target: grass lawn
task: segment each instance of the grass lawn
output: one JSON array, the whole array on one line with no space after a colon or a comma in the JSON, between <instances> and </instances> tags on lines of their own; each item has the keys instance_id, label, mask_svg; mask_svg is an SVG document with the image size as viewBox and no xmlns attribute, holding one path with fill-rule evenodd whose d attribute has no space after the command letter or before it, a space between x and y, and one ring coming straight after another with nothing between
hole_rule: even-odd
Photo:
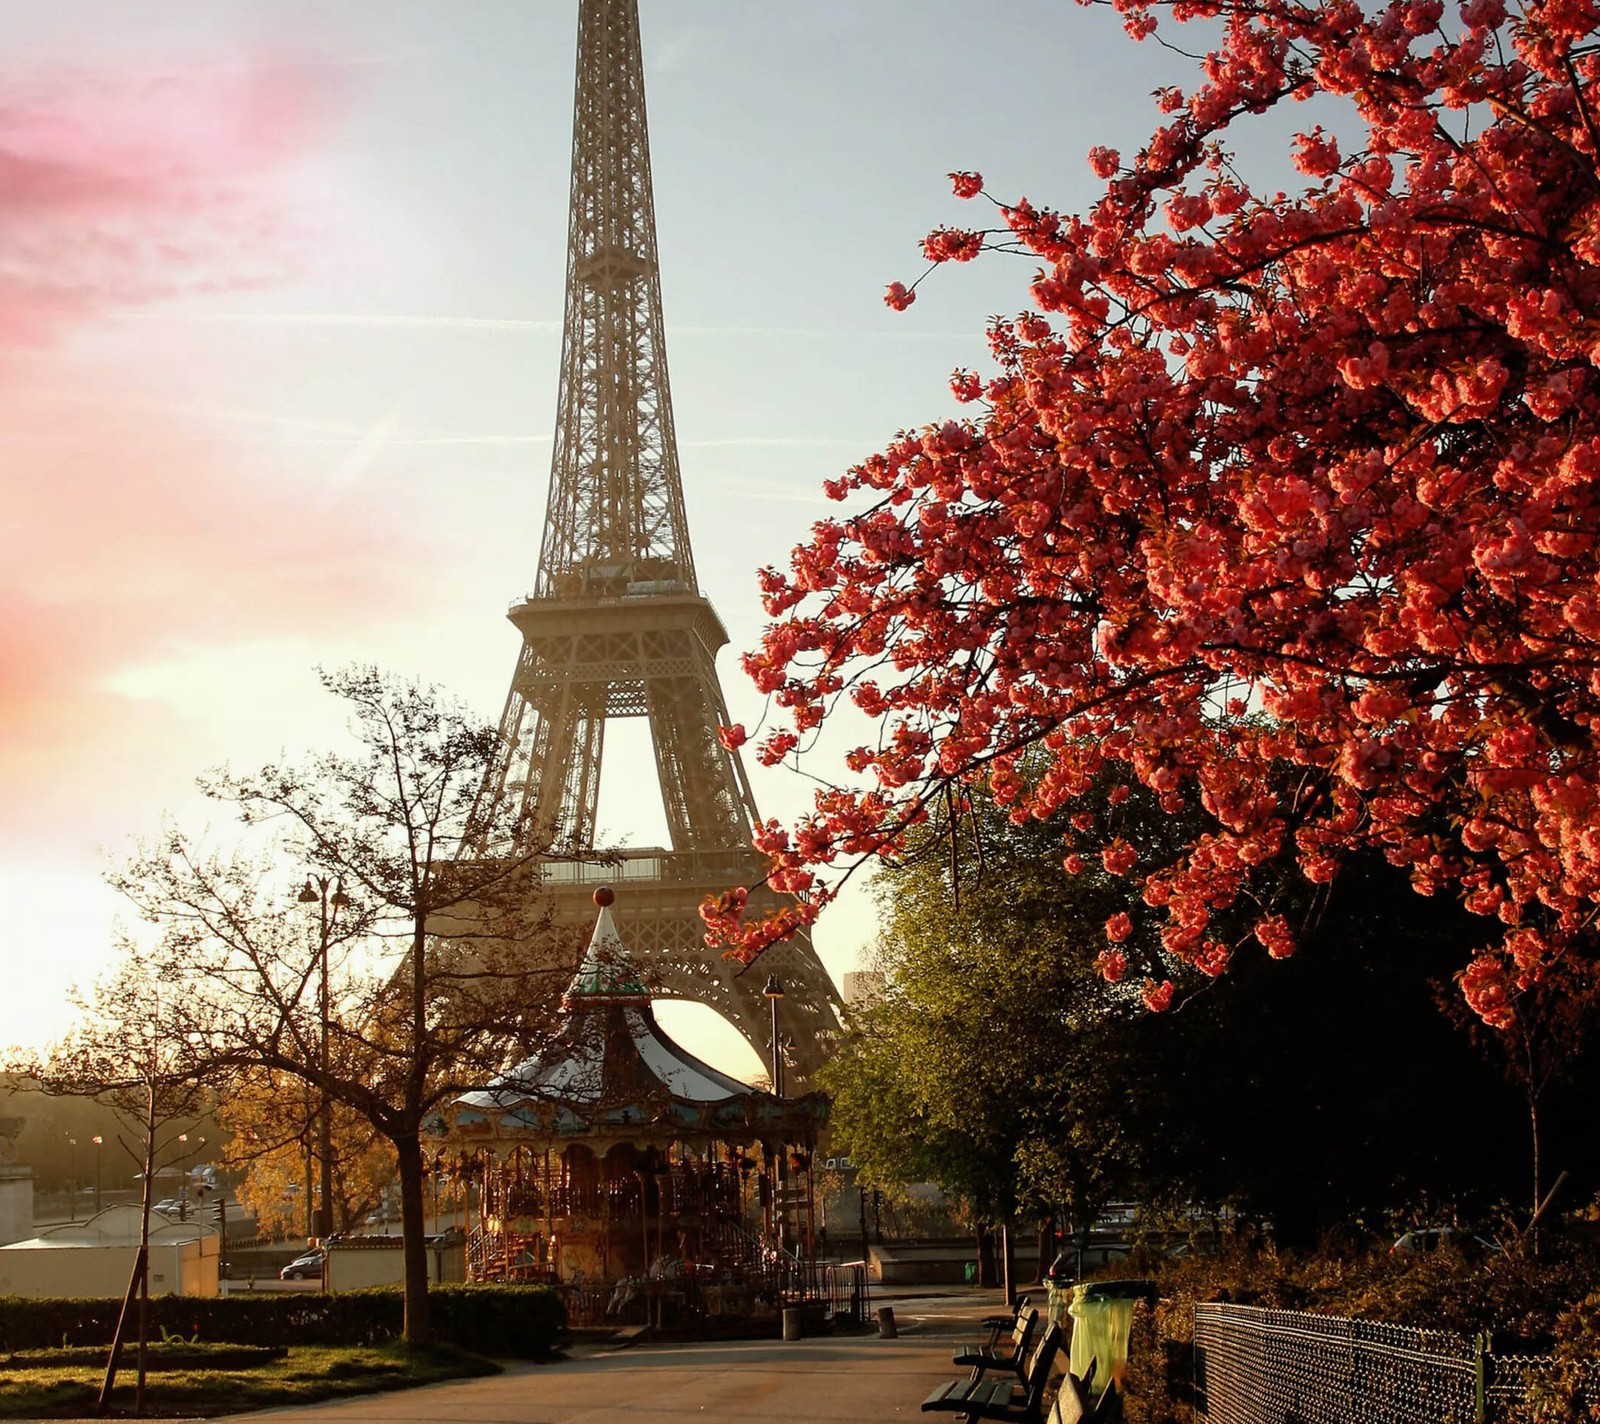
<instances>
[{"instance_id":1,"label":"grass lawn","mask_svg":"<svg viewBox=\"0 0 1600 1424\"><path fill-rule=\"evenodd\" d=\"M307 1403L327 1398L414 1386L454 1378L497 1373L498 1365L454 1347L441 1345L414 1352L400 1345L365 1347L308 1346L291 1348L286 1356L242 1367L225 1354L212 1366L196 1363L193 1352L207 1347L183 1346L185 1359L179 1368L152 1368L147 1375L145 1414L152 1416L197 1417ZM104 1372L105 1352L95 1361L60 1363L61 1352L38 1351L0 1357L0 1418L80 1418L92 1415ZM125 1348L110 1411L115 1417L133 1414L136 1377L133 1351ZM163 1348L152 1345L153 1359ZM233 1347L215 1346L225 1353Z\"/></svg>"}]
</instances>

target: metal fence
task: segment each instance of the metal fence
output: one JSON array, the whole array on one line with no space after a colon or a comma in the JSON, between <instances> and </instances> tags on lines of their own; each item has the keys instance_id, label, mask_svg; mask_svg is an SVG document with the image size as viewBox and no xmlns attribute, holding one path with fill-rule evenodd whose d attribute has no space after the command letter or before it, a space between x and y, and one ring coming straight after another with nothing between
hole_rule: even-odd
<instances>
[{"instance_id":1,"label":"metal fence","mask_svg":"<svg viewBox=\"0 0 1600 1424\"><path fill-rule=\"evenodd\" d=\"M1531 1378L1554 1362L1545 1357L1492 1354L1485 1336L1475 1340L1451 1333L1305 1313L1210 1303L1195 1306L1195 1402L1210 1424L1481 1424L1503 1418L1524 1396ZM1588 1389L1600 1405L1600 1373L1593 1375Z\"/></svg>"},{"instance_id":2,"label":"metal fence","mask_svg":"<svg viewBox=\"0 0 1600 1424\"><path fill-rule=\"evenodd\" d=\"M833 1263L800 1260L775 1254L766 1264L718 1279L708 1272L678 1271L658 1277L632 1278L610 1283L567 1283L556 1286L573 1325L644 1325L676 1331L723 1330L740 1322L769 1321L775 1328L784 1308L799 1307L812 1320L807 1328L858 1328L867 1325L872 1310L865 1261Z\"/></svg>"},{"instance_id":3,"label":"metal fence","mask_svg":"<svg viewBox=\"0 0 1600 1424\"><path fill-rule=\"evenodd\" d=\"M818 1297L826 1303L827 1316L831 1322L865 1328L871 1313L870 1291L866 1261L859 1260L826 1264L822 1268Z\"/></svg>"}]
</instances>

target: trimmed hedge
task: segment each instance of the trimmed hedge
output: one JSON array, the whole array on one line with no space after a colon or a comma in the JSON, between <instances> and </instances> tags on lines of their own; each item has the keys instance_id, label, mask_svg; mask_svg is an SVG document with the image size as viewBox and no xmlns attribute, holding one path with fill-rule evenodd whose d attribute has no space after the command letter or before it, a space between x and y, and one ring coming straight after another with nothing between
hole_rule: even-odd
<instances>
[{"instance_id":1,"label":"trimmed hedge","mask_svg":"<svg viewBox=\"0 0 1600 1424\"><path fill-rule=\"evenodd\" d=\"M164 1295L150 1299L150 1334L258 1345L374 1345L398 1339L403 1324L403 1297L398 1289L380 1288L334 1295L266 1292L211 1298ZM565 1309L552 1289L532 1285L446 1285L430 1287L430 1324L433 1339L481 1354L506 1358L536 1358L553 1351L566 1324ZM0 1297L0 1351L57 1348L73 1345L110 1345L121 1304L119 1299Z\"/></svg>"},{"instance_id":2,"label":"trimmed hedge","mask_svg":"<svg viewBox=\"0 0 1600 1424\"><path fill-rule=\"evenodd\" d=\"M237 1344L200 1344L157 1341L150 1344L146 1364L149 1372L212 1370L237 1371L263 1367L284 1359L288 1352L287 1347ZM0 1357L0 1382L7 1372L80 1367L104 1367L107 1346L78 1345L62 1349L32 1350Z\"/></svg>"}]
</instances>

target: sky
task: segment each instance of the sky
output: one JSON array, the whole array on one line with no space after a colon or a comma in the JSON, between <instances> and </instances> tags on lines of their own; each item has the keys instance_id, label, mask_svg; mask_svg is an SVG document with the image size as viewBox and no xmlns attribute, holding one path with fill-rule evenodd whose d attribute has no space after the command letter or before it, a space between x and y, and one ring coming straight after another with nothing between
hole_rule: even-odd
<instances>
[{"instance_id":1,"label":"sky","mask_svg":"<svg viewBox=\"0 0 1600 1424\"><path fill-rule=\"evenodd\" d=\"M577 0L0 0L0 678L0 895L8 992L0 998L0 1042L40 1041L64 1026L66 989L105 959L119 907L99 877L168 814L203 825L194 775L224 762L242 768L328 746L343 724L313 669L361 661L442 685L491 720L499 714L519 644L504 609L534 581L557 395ZM1125 38L1113 14L1056 0L640 1L669 367L696 568L733 641L718 663L734 720L759 721L760 700L736 666L763 624L754 580L832 510L819 487L898 432L950 414L950 371L986 368L985 319L1022 309L1033 263L1000 255L937 273L903 315L883 306L884 284L921 274L917 242L932 226L973 222L945 174L977 168L995 195L1081 210L1098 194L1084 155L1096 143L1134 151L1157 124L1150 91L1190 77L1190 60ZM650 845L664 839L642 722L609 730L600 820L619 839ZM874 927L869 898L858 892L823 917L815 944L836 978L854 966ZM690 1013L672 1020L688 1044L738 1070L755 1064L729 1031ZM793 814L810 796L802 776L751 769L764 814Z\"/></svg>"}]
</instances>

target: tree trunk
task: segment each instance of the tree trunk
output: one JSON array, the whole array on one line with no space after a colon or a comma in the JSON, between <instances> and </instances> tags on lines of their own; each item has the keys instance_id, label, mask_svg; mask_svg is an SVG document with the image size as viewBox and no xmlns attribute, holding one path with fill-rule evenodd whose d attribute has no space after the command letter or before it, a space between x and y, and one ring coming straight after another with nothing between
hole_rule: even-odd
<instances>
[{"instance_id":1,"label":"tree trunk","mask_svg":"<svg viewBox=\"0 0 1600 1424\"><path fill-rule=\"evenodd\" d=\"M141 1201L141 1241L116 1327L96 1410L97 1414L104 1415L108 1410L119 1367L121 1351L127 1336L130 1316L137 1309L141 1342L138 1366L140 1370L136 1410L142 1412L144 1383L148 1266L148 1237L155 1150L154 1095L152 1087L147 1098Z\"/></svg>"},{"instance_id":2,"label":"tree trunk","mask_svg":"<svg viewBox=\"0 0 1600 1424\"><path fill-rule=\"evenodd\" d=\"M992 1229L987 1224L981 1223L976 1228L976 1240L979 1276L978 1284L984 1289L994 1289L998 1284Z\"/></svg>"},{"instance_id":3,"label":"tree trunk","mask_svg":"<svg viewBox=\"0 0 1600 1424\"><path fill-rule=\"evenodd\" d=\"M156 1164L156 1133L157 1121L154 1080L153 1074L148 1090L145 1126L145 1165L141 1204L141 1235L138 1257L141 1264L139 1282L136 1391L135 1396L135 1414L144 1414L146 1398L149 1320L149 1238L154 1176Z\"/></svg>"},{"instance_id":4,"label":"tree trunk","mask_svg":"<svg viewBox=\"0 0 1600 1424\"><path fill-rule=\"evenodd\" d=\"M1541 1143L1537 1094L1530 1088L1527 1094L1531 1142L1533 1200L1531 1224L1531 1248L1535 1259L1540 1256L1541 1234L1537 1219L1542 1202Z\"/></svg>"},{"instance_id":5,"label":"tree trunk","mask_svg":"<svg viewBox=\"0 0 1600 1424\"><path fill-rule=\"evenodd\" d=\"M1014 1307L1016 1302L1015 1250L1009 1215L1000 1225L1001 1250L1001 1282L1007 1307Z\"/></svg>"},{"instance_id":6,"label":"tree trunk","mask_svg":"<svg viewBox=\"0 0 1600 1424\"><path fill-rule=\"evenodd\" d=\"M1532 1160L1533 1211L1537 1211L1542 1199L1541 1141L1537 1098L1530 1092L1528 1099Z\"/></svg>"},{"instance_id":7,"label":"tree trunk","mask_svg":"<svg viewBox=\"0 0 1600 1424\"><path fill-rule=\"evenodd\" d=\"M428 1264L425 1237L425 1210L422 1149L419 1137L414 1131L406 1140L396 1142L400 1188L404 1279L404 1342L410 1347L421 1347L429 1342Z\"/></svg>"}]
</instances>

